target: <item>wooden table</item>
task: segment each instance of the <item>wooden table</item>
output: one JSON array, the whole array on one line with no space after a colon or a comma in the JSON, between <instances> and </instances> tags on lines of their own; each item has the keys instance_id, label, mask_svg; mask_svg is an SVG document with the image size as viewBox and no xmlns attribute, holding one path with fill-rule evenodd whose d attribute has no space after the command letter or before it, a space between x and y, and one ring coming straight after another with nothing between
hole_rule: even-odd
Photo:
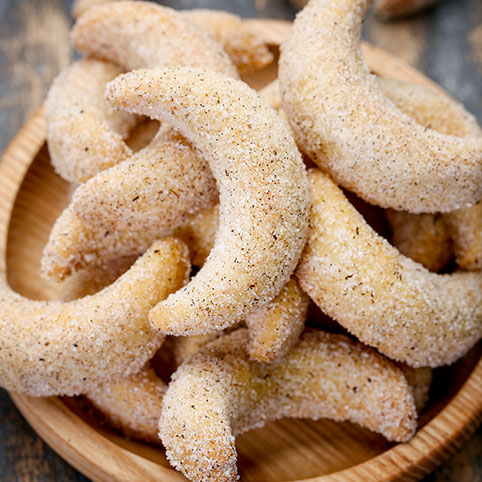
<instances>
[{"instance_id":1,"label":"wooden table","mask_svg":"<svg viewBox=\"0 0 482 482\"><path fill-rule=\"evenodd\" d=\"M22 123L42 101L53 77L71 61L72 54L68 41L71 1L51 0L0 0L0 153L4 150ZM400 56L424 72L462 102L482 121L482 0L446 0L426 13L407 20L387 24L381 23L370 16L365 23L365 38ZM55 454L30 428L19 414L4 391L0 390L0 481L86 481L87 479L73 469ZM426 482L482 482L482 428L445 464L423 480ZM292 19L296 10L285 0L240 0L229 2L221 0L172 0L162 3L179 8L204 7L226 9L246 17L266 17Z\"/></svg>"}]
</instances>

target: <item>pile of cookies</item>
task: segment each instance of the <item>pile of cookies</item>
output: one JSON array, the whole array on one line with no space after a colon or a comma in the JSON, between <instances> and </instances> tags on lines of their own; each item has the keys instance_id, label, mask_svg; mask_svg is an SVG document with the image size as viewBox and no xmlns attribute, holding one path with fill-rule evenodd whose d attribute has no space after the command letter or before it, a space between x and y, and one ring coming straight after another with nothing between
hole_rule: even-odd
<instances>
[{"instance_id":1,"label":"pile of cookies","mask_svg":"<svg viewBox=\"0 0 482 482\"><path fill-rule=\"evenodd\" d=\"M52 163L58 174L76 186L70 202L53 227L42 258L42 275L63 284L62 301L30 301L13 292L4 281L0 293L0 384L7 389L36 396L84 395L112 425L137 438L163 444L170 463L192 481L237 481L235 436L281 417L328 418L355 422L396 442L408 441L417 429L417 414L427 401L432 368L453 363L478 342L482 335L482 132L474 117L455 101L439 91L372 75L360 54L360 32L368 0L312 0L297 17L291 35L281 47L278 79L257 93L240 78L273 62L273 54L247 23L229 13L201 10L177 12L150 2L107 2L89 9L86 1L77 4L80 16L72 30L73 45L86 56L69 67L53 82L46 103L47 140ZM393 233L390 242L375 231L350 201L354 195L384 209ZM326 315L341 326L336 334L322 325ZM319 310L306 326L310 304ZM158 374L174 367L164 380Z\"/></svg>"}]
</instances>

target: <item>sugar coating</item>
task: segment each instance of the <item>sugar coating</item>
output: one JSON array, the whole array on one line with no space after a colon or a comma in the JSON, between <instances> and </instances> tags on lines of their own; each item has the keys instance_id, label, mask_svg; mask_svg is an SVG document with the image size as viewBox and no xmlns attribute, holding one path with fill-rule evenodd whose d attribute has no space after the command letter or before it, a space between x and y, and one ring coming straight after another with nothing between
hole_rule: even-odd
<instances>
[{"instance_id":1,"label":"sugar coating","mask_svg":"<svg viewBox=\"0 0 482 482\"><path fill-rule=\"evenodd\" d=\"M392 242L403 254L422 264L431 271L437 272L444 268L453 256L452 238L454 241L459 265L462 269L480 270L482 265L482 205L479 203L471 207L444 214L414 214L401 211L387 210L387 217L393 233ZM463 137L481 135L481 130L476 118L459 103L447 95L434 89L393 79L377 77L377 82L380 89L398 108L424 126L445 134ZM258 92L276 109L280 108L279 81L275 80Z\"/></svg>"},{"instance_id":2,"label":"sugar coating","mask_svg":"<svg viewBox=\"0 0 482 482\"><path fill-rule=\"evenodd\" d=\"M291 278L276 297L245 318L249 331L248 352L253 359L268 363L284 356L297 342L305 324L308 308L309 298L301 289L295 279ZM175 232L188 246L191 254L191 263L201 268L215 243L215 235L218 228L219 204L211 208L194 217L180 229ZM181 356L185 352L190 354L194 352L188 348L193 347L197 353L200 343L204 344L213 337L207 334L187 337L180 337L175 339L175 348L174 353L181 352L179 356L175 355L176 359L183 360L188 356Z\"/></svg>"},{"instance_id":3,"label":"sugar coating","mask_svg":"<svg viewBox=\"0 0 482 482\"><path fill-rule=\"evenodd\" d=\"M244 432L264 425L266 421L289 417L318 419L324 417L339 421L348 420L380 433L390 440L403 441L409 440L415 432L417 417L412 392L401 370L388 360L371 349L344 336L315 331L304 331L300 341L286 357L271 364L260 363L250 359L246 349L249 335L245 329L240 329L211 343L181 366L175 373L164 397L159 425L161 439L170 463L192 481L237 481L235 437Z\"/></svg>"},{"instance_id":4,"label":"sugar coating","mask_svg":"<svg viewBox=\"0 0 482 482\"><path fill-rule=\"evenodd\" d=\"M26 299L11 290L4 279L0 289L0 381L2 388L35 396L74 395L87 392L105 381L113 382L138 371L153 355L162 343L164 337L150 327L147 318L150 308L184 284L190 269L186 247L178 240L171 238L155 243L133 267L113 284L96 294L72 302L50 301L34 301Z\"/></svg>"},{"instance_id":5,"label":"sugar coating","mask_svg":"<svg viewBox=\"0 0 482 482\"><path fill-rule=\"evenodd\" d=\"M482 137L458 137L439 133L421 125L399 109L384 95L362 58L360 47L361 26L369 0L312 0L297 17L290 37L282 44L279 66L279 77L283 108L288 117L298 143L317 165L329 173L337 183L373 204L411 212L447 212L474 204L482 198Z\"/></svg>"},{"instance_id":6,"label":"sugar coating","mask_svg":"<svg viewBox=\"0 0 482 482\"><path fill-rule=\"evenodd\" d=\"M149 145L132 155L129 159L98 174L77 188L69 205L60 216L52 230L42 258L42 273L46 278L60 280L84 267L117 257L140 254L155 240L170 234L185 223L194 215L214 205L218 199L217 187L208 164L184 138L171 128L162 127Z\"/></svg>"},{"instance_id":7,"label":"sugar coating","mask_svg":"<svg viewBox=\"0 0 482 482\"><path fill-rule=\"evenodd\" d=\"M273 61L273 55L261 37L238 16L227 12L208 9L195 9L179 11L183 18L208 34L221 45L241 75L263 67L267 65ZM112 0L76 0L73 9L73 15L76 19L95 6L110 2Z\"/></svg>"},{"instance_id":8,"label":"sugar coating","mask_svg":"<svg viewBox=\"0 0 482 482\"><path fill-rule=\"evenodd\" d=\"M73 210L69 205L57 219L50 233L48 241L44 249L41 261L41 274L46 279L56 281L62 281L85 268L93 266L101 266L116 258L123 257L137 256L145 252L154 241L168 235L170 230L164 231L146 231L136 232L111 230L100 227L88 226Z\"/></svg>"},{"instance_id":9,"label":"sugar coating","mask_svg":"<svg viewBox=\"0 0 482 482\"><path fill-rule=\"evenodd\" d=\"M452 241L448 227L443 215L431 214L414 214L403 211L396 211L389 209L385 212L392 232L391 243L404 255L421 264L430 271L435 272L441 271L453 258L454 254Z\"/></svg>"},{"instance_id":10,"label":"sugar coating","mask_svg":"<svg viewBox=\"0 0 482 482\"><path fill-rule=\"evenodd\" d=\"M242 21L240 17L227 12L208 9L195 9L180 12L184 19L206 32L218 42L219 42L234 64L241 75L263 67L267 65L273 61L273 55L259 34Z\"/></svg>"},{"instance_id":11,"label":"sugar coating","mask_svg":"<svg viewBox=\"0 0 482 482\"><path fill-rule=\"evenodd\" d=\"M403 255L375 232L349 202L333 181L319 170L315 169L309 172L310 193L312 202L308 241L295 274L302 288L324 312L337 321L363 342L391 358L415 367L426 366L434 367L452 363L465 354L482 337L482 273L457 272L448 276L432 273Z\"/></svg>"},{"instance_id":12,"label":"sugar coating","mask_svg":"<svg viewBox=\"0 0 482 482\"><path fill-rule=\"evenodd\" d=\"M277 114L246 84L206 70L185 68L158 68L135 71L119 77L108 85L106 96L113 106L132 112L143 113L172 125L194 145L208 162L218 186L220 201L220 222L215 244L205 264L188 285L153 310L150 315L150 321L164 333L179 335L202 334L221 330L241 320L277 295L294 270L306 239L308 198L306 174L301 157L286 125L281 122Z\"/></svg>"},{"instance_id":13,"label":"sugar coating","mask_svg":"<svg viewBox=\"0 0 482 482\"><path fill-rule=\"evenodd\" d=\"M158 421L160 416L162 400L168 386L159 378L151 367L147 365L137 373L117 383L107 383L86 394L87 399L99 410L112 426L119 429L128 436L152 443L159 443L158 430Z\"/></svg>"},{"instance_id":14,"label":"sugar coating","mask_svg":"<svg viewBox=\"0 0 482 482\"><path fill-rule=\"evenodd\" d=\"M463 105L444 92L433 88L394 79L376 76L376 81L379 88L392 103L422 126L436 131L440 133L460 137L476 137L481 136L482 132L475 116L468 111Z\"/></svg>"},{"instance_id":15,"label":"sugar coating","mask_svg":"<svg viewBox=\"0 0 482 482\"><path fill-rule=\"evenodd\" d=\"M403 212L389 211L387 213L393 232L393 242L401 252L433 271L441 270L453 257L452 240L453 240L457 263L462 269L477 270L482 269L482 202L473 206L440 215L421 214L417 215ZM425 87L389 79L378 79L381 89L392 102L422 125L443 133L462 137L482 135L481 129L475 117L471 114L459 103L444 93Z\"/></svg>"},{"instance_id":16,"label":"sugar coating","mask_svg":"<svg viewBox=\"0 0 482 482\"><path fill-rule=\"evenodd\" d=\"M130 159L99 174L84 184L78 187L72 197L71 205L74 212L84 220L88 226L129 232L172 230L186 222L189 216L211 207L218 201L217 187L206 160L174 129L167 127L162 127L148 146L134 154Z\"/></svg>"},{"instance_id":17,"label":"sugar coating","mask_svg":"<svg viewBox=\"0 0 482 482\"><path fill-rule=\"evenodd\" d=\"M149 145L136 153L129 159L95 176L77 188L70 204L61 215L52 229L42 260L42 273L47 278L59 280L88 265L97 264L114 257L141 254L154 240L170 234L189 219L194 214L215 204L218 198L217 188L206 161L173 129L161 128Z\"/></svg>"},{"instance_id":18,"label":"sugar coating","mask_svg":"<svg viewBox=\"0 0 482 482\"><path fill-rule=\"evenodd\" d=\"M285 356L297 343L304 328L308 310L309 298L300 288L295 278L291 278L285 285L277 296L263 307L246 317L246 322L249 332L249 341L247 350L251 358L261 362L270 363Z\"/></svg>"},{"instance_id":19,"label":"sugar coating","mask_svg":"<svg viewBox=\"0 0 482 482\"><path fill-rule=\"evenodd\" d=\"M113 111L106 103L104 96L106 83L121 73L122 69L108 62L94 59L83 59L76 62L63 71L54 81L49 91L45 105L45 114L48 146L52 164L59 175L70 182L84 182L98 172L111 166L129 157L132 153L124 140L136 122L136 117L125 112Z\"/></svg>"},{"instance_id":20,"label":"sugar coating","mask_svg":"<svg viewBox=\"0 0 482 482\"><path fill-rule=\"evenodd\" d=\"M205 32L184 19L182 15L172 9L149 2L133 1L107 3L93 8L80 17L72 29L71 36L74 46L82 53L111 61L129 70L167 65L175 67L189 66L207 68L235 78L238 76L236 69L220 45Z\"/></svg>"},{"instance_id":21,"label":"sugar coating","mask_svg":"<svg viewBox=\"0 0 482 482\"><path fill-rule=\"evenodd\" d=\"M375 14L381 19L388 20L414 14L436 3L439 0L375 0L373 6Z\"/></svg>"},{"instance_id":22,"label":"sugar coating","mask_svg":"<svg viewBox=\"0 0 482 482\"><path fill-rule=\"evenodd\" d=\"M102 414L104 419L112 426L119 429L128 436L154 443L159 443L157 424L161 411L162 398L167 388L166 384L158 377L149 363L139 371L115 383L108 381L88 392L85 396ZM68 301L96 293L113 282L129 268L135 260L131 256L107 261L101 266L92 266L79 272L65 281L62 286L61 300Z\"/></svg>"},{"instance_id":23,"label":"sugar coating","mask_svg":"<svg viewBox=\"0 0 482 482\"><path fill-rule=\"evenodd\" d=\"M444 221L448 224L450 233L454 243L454 248L457 264L461 269L478 271L482 270L482 201L471 207L462 209L451 212L444 215Z\"/></svg>"}]
</instances>

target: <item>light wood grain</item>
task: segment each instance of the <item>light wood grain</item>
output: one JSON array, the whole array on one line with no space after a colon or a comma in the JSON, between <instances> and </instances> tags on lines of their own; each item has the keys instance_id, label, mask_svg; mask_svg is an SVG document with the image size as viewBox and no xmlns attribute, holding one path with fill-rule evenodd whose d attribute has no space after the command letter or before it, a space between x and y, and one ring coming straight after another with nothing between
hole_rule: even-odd
<instances>
[{"instance_id":1,"label":"light wood grain","mask_svg":"<svg viewBox=\"0 0 482 482\"><path fill-rule=\"evenodd\" d=\"M430 406L421 419L422 427L410 443L397 445L389 444L381 437L348 423L338 424L328 421L283 420L245 434L238 439L239 467L242 481L308 480L317 481L359 481L416 480L430 471L454 450L475 429L481 418L482 404L482 365L478 349L452 367L440 371L436 376L440 382ZM57 287L45 283L38 275L41 252L50 228L69 196L69 187L53 173L44 144L45 128L41 109L31 118L14 139L0 163L0 274L6 273L13 288L25 295L39 300L57 297ZM42 438L76 468L95 481L177 481L185 479L169 467L161 449L123 438L98 426L75 400L54 398L38 399L11 393L12 399L25 417ZM379 49L365 45L364 52L370 67L379 74L434 86L429 80L409 66ZM275 45L284 39L290 27L287 22L253 21L253 25ZM274 77L276 68L270 67L249 80L260 87Z\"/></svg>"}]
</instances>

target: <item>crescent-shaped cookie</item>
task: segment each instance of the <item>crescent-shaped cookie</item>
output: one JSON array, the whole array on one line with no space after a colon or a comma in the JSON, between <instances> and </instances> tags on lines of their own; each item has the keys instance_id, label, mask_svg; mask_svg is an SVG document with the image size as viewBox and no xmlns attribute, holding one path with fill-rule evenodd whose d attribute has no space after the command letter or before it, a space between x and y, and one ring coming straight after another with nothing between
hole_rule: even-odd
<instances>
[{"instance_id":1,"label":"crescent-shaped cookie","mask_svg":"<svg viewBox=\"0 0 482 482\"><path fill-rule=\"evenodd\" d=\"M174 67L188 66L206 68L236 78L238 77L236 69L221 45L205 32L184 19L180 13L152 2L136 1L109 2L89 10L79 18L72 30L71 36L74 46L82 53L113 62L130 71L135 69L168 65Z\"/></svg>"},{"instance_id":2,"label":"crescent-shaped cookie","mask_svg":"<svg viewBox=\"0 0 482 482\"><path fill-rule=\"evenodd\" d=\"M300 342L284 359L272 364L263 364L250 360L246 350L248 335L246 330L240 329L211 343L182 365L175 373L164 397L159 425L161 440L166 449L166 455L173 466L192 481L237 481L235 436L262 425L267 421L290 417L319 419L325 417L340 421L348 420L380 433L390 440L407 441L414 434L417 416L412 391L401 370L393 363L369 348L344 336L317 331L305 331Z\"/></svg>"},{"instance_id":3,"label":"crescent-shaped cookie","mask_svg":"<svg viewBox=\"0 0 482 482\"><path fill-rule=\"evenodd\" d=\"M477 203L482 197L482 137L458 137L440 133L421 125L394 105L381 91L363 60L360 48L361 26L369 0L311 0L295 21L290 37L282 44L279 65L279 76L283 107L299 145L319 167L330 174L337 183L369 202L383 207L412 212L447 212Z\"/></svg>"},{"instance_id":4,"label":"crescent-shaped cookie","mask_svg":"<svg viewBox=\"0 0 482 482\"><path fill-rule=\"evenodd\" d=\"M310 227L308 241L295 274L302 288L324 312L337 321L363 342L374 347L387 356L415 367L426 366L435 367L452 363L465 354L482 337L482 273L457 272L449 275L431 273L419 264L404 256L373 230L349 202L339 187L326 175L314 168L309 174L311 202Z\"/></svg>"},{"instance_id":5,"label":"crescent-shaped cookie","mask_svg":"<svg viewBox=\"0 0 482 482\"><path fill-rule=\"evenodd\" d=\"M113 111L106 103L104 97L106 83L122 73L123 69L106 61L87 58L73 63L56 78L49 90L45 105L46 135L52 165L63 178L74 183L84 182L95 174L131 156L132 152L125 140L137 121L136 117L125 112Z\"/></svg>"},{"instance_id":6,"label":"crescent-shaped cookie","mask_svg":"<svg viewBox=\"0 0 482 482\"><path fill-rule=\"evenodd\" d=\"M473 206L442 214L413 214L404 212L388 211L387 215L393 231L393 242L401 252L433 271L439 271L451 260L455 250L456 261L459 267L468 270L480 270L482 266L482 202ZM482 131L475 117L471 114L459 103L444 93L430 88L393 80L379 78L378 83L385 95L401 109L420 124L439 132L460 137L471 137L482 136Z\"/></svg>"},{"instance_id":7,"label":"crescent-shaped cookie","mask_svg":"<svg viewBox=\"0 0 482 482\"><path fill-rule=\"evenodd\" d=\"M192 10L183 10L179 12L186 20L206 32L215 40L220 43L224 50L228 55L240 74L247 73L265 66L273 61L273 55L258 33L243 21L239 16L223 11L208 9L194 9ZM95 6L111 2L111 0L76 0L73 9L73 17L77 18Z\"/></svg>"},{"instance_id":8,"label":"crescent-shaped cookie","mask_svg":"<svg viewBox=\"0 0 482 482\"><path fill-rule=\"evenodd\" d=\"M306 322L309 301L308 297L300 288L295 278L292 277L273 300L246 317L245 321L249 330L249 342L247 348L249 354L252 358L261 362L270 363L286 355L297 342ZM192 264L201 267L215 244L215 234L218 228L219 206L217 205L194 217L174 234L186 243L190 251ZM185 338L188 346L192 344L190 340L200 337L204 342L207 335L199 335Z\"/></svg>"},{"instance_id":9,"label":"crescent-shaped cookie","mask_svg":"<svg viewBox=\"0 0 482 482\"><path fill-rule=\"evenodd\" d=\"M3 388L35 396L68 395L80 394L93 389L103 382L119 380L137 371L145 365L162 343L164 337L148 323L148 312L157 303L181 287L185 282L189 272L188 252L183 243L171 237L154 244L129 270L114 283L96 294L70 302L29 300L12 291L3 279L0 286L0 383Z\"/></svg>"},{"instance_id":10,"label":"crescent-shaped cookie","mask_svg":"<svg viewBox=\"0 0 482 482\"><path fill-rule=\"evenodd\" d=\"M122 430L126 435L152 443L160 443L158 432L159 418L161 414L163 398L167 389L166 383L157 376L152 367L149 364L138 373L120 382L112 384L106 384L87 394L88 400L99 410L111 426ZM432 379L432 370L428 368L414 369L402 364L400 367L412 391L417 413L421 412L428 400L429 391ZM204 335L172 338L172 353L175 357L177 366L200 351L206 344L214 339L212 336ZM321 342L326 335L320 335Z\"/></svg>"},{"instance_id":11,"label":"crescent-shaped cookie","mask_svg":"<svg viewBox=\"0 0 482 482\"><path fill-rule=\"evenodd\" d=\"M275 112L255 92L242 82L206 70L183 68L157 68L136 71L122 75L108 85L107 97L113 106L132 112L143 113L169 123L199 149L208 163L217 182L220 199L220 223L214 247L205 264L187 286L155 307L150 314L150 321L165 333L179 335L200 334L221 330L241 320L276 296L292 274L306 239L308 196L305 167L288 129Z\"/></svg>"}]
</instances>

